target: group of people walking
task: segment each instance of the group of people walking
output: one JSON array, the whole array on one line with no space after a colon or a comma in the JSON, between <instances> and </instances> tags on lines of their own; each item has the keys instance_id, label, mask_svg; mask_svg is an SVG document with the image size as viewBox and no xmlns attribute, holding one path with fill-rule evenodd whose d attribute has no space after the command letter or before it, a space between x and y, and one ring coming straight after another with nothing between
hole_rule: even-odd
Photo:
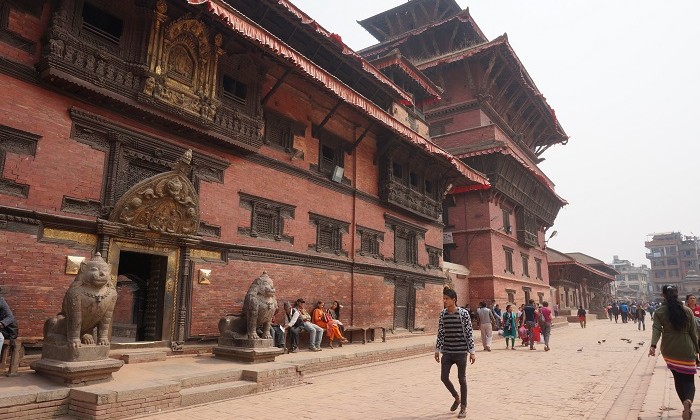
<instances>
[{"instance_id":1,"label":"group of people walking","mask_svg":"<svg viewBox=\"0 0 700 420\"><path fill-rule=\"evenodd\" d=\"M514 305L506 304L505 312L501 314L497 304L489 308L484 301L480 302L479 308L476 312L476 320L478 321L484 350L490 352L493 336L493 331L497 329L500 335L504 336L506 343L506 349L515 350L515 342L518 337L522 339L522 346L529 345L530 350L536 350L534 344L542 339L545 351L550 351L549 342L552 324L552 312L547 301L537 305L532 299L526 304L521 305L517 312L514 312Z\"/></svg>"},{"instance_id":2,"label":"group of people walking","mask_svg":"<svg viewBox=\"0 0 700 420\"><path fill-rule=\"evenodd\" d=\"M630 321L636 322L639 330L645 330L645 320L647 312L653 319L653 314L656 308L653 303L644 303L612 302L604 308L611 323L614 319L617 324L619 319L621 319L622 323L627 323Z\"/></svg>"}]
</instances>

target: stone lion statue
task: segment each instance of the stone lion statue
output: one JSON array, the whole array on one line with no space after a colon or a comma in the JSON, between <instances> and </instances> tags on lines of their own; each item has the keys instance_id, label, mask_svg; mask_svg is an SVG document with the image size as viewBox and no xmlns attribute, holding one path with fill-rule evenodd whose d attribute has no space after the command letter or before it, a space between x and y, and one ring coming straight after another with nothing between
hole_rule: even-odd
<instances>
[{"instance_id":1,"label":"stone lion statue","mask_svg":"<svg viewBox=\"0 0 700 420\"><path fill-rule=\"evenodd\" d=\"M219 323L219 330L222 337L258 339L257 328L261 326L263 339L271 339L270 328L272 318L278 307L275 295L275 290L272 279L264 271L261 276L255 279L252 283L245 297L243 307L243 312L241 316L229 315L222 318Z\"/></svg>"},{"instance_id":2,"label":"stone lion statue","mask_svg":"<svg viewBox=\"0 0 700 420\"><path fill-rule=\"evenodd\" d=\"M113 313L117 298L117 292L110 278L111 266L102 259L100 253L96 253L92 260L82 263L75 279L64 296L61 312L55 317L47 319L44 326L44 338L47 343L59 345L67 345L71 348L77 348L84 344L96 344L102 346L109 345L109 335ZM94 328L97 328L97 341L92 333Z\"/></svg>"}]
</instances>

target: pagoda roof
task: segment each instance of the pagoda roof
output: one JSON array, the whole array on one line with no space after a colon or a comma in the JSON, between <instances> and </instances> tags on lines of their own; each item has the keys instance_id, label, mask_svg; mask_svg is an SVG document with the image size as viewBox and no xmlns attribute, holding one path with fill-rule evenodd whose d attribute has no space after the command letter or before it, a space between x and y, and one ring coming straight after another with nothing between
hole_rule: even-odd
<instances>
[{"instance_id":1,"label":"pagoda roof","mask_svg":"<svg viewBox=\"0 0 700 420\"><path fill-rule=\"evenodd\" d=\"M547 258L547 262L548 266L572 266L579 267L595 275L611 281L615 281L615 275L620 273L618 271L606 265L601 261L581 253L563 253L551 248L546 248ZM589 259L599 261L603 266L596 264L591 264L585 263ZM584 256L588 258L582 258L581 256Z\"/></svg>"},{"instance_id":2,"label":"pagoda roof","mask_svg":"<svg viewBox=\"0 0 700 420\"><path fill-rule=\"evenodd\" d=\"M439 21L456 14L461 11L461 7L457 4L455 0L411 0L388 10L357 22L380 42L389 38L422 26L427 22Z\"/></svg>"},{"instance_id":3,"label":"pagoda roof","mask_svg":"<svg viewBox=\"0 0 700 420\"><path fill-rule=\"evenodd\" d=\"M465 159L477 156L499 153L506 156L509 156L514 159L527 170L555 196L558 201L563 205L569 204L567 200L557 194L554 188L553 182L535 165L530 165L513 151L506 142L495 140L489 140L483 142L450 148L446 148L447 151L459 159ZM455 192L463 192L461 191L455 190Z\"/></svg>"},{"instance_id":4,"label":"pagoda roof","mask_svg":"<svg viewBox=\"0 0 700 420\"><path fill-rule=\"evenodd\" d=\"M423 73L415 67L412 62L402 55L399 50L394 50L385 56L371 61L372 64L386 74L389 69L397 69L401 79L408 81L415 88L407 90L412 93L422 102L440 100L443 89L435 84Z\"/></svg>"},{"instance_id":5,"label":"pagoda roof","mask_svg":"<svg viewBox=\"0 0 700 420\"><path fill-rule=\"evenodd\" d=\"M461 25L466 24L466 27L473 33L475 42L482 43L489 41L483 33L470 14L468 9L461 10L457 13L442 20L429 23L397 35L383 39L380 43L370 46L359 51L360 54L368 58L380 56L393 49L399 48L412 39L421 35L430 30L443 26L451 24L456 25Z\"/></svg>"},{"instance_id":6,"label":"pagoda roof","mask_svg":"<svg viewBox=\"0 0 700 420\"><path fill-rule=\"evenodd\" d=\"M189 4L206 6L208 12L240 36L270 54L278 57L280 61L285 62L306 78L319 85L331 94L363 113L395 134L401 139L416 146L427 153L438 157L449 165L468 181L488 187L489 183L484 175L474 170L442 149L431 141L419 135L403 124L379 106L353 90L329 72L315 64L308 58L293 49L256 23L221 0L186 0ZM370 67L374 68L370 63L364 62Z\"/></svg>"},{"instance_id":7,"label":"pagoda roof","mask_svg":"<svg viewBox=\"0 0 700 420\"><path fill-rule=\"evenodd\" d=\"M547 144L566 143L569 137L566 135L557 118L555 112L549 105L546 99L537 87L508 41L507 34L504 34L491 41L448 53L441 56L431 58L415 63L417 68L422 71L441 66L470 59L470 58L488 54L499 54L511 67L519 80L521 87L529 93L533 101L538 104L542 117L546 119L548 123L556 134L553 138L548 139Z\"/></svg>"}]
</instances>

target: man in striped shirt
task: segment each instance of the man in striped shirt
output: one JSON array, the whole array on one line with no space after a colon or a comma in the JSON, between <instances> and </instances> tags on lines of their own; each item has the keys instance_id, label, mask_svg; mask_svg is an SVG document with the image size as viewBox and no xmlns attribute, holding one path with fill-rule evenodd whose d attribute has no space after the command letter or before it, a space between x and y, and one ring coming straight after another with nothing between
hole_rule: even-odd
<instances>
[{"instance_id":1,"label":"man in striped shirt","mask_svg":"<svg viewBox=\"0 0 700 420\"><path fill-rule=\"evenodd\" d=\"M472 365L475 361L475 348L471 321L469 313L456 305L457 297L456 292L446 286L443 291L443 301L445 308L440 313L436 346L435 357L436 362L441 363L441 379L443 383L455 399L449 411L454 411L460 406L459 418L466 418L467 388L466 377L467 353L469 353L469 360ZM449 378L450 371L453 364L457 364L458 372L458 378L460 385L460 393L458 393ZM442 362L439 354L442 353Z\"/></svg>"}]
</instances>

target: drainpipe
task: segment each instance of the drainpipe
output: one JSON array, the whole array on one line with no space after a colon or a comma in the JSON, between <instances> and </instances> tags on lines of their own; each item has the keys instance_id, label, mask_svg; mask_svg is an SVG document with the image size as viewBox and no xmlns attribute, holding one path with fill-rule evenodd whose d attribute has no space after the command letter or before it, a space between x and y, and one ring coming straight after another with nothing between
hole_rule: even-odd
<instances>
[{"instance_id":1,"label":"drainpipe","mask_svg":"<svg viewBox=\"0 0 700 420\"><path fill-rule=\"evenodd\" d=\"M350 310L350 325L354 325L354 311L355 307L354 294L354 276L356 248L355 244L356 242L356 215L357 193L357 151L355 147L361 140L360 138L354 145L351 150L353 165L353 176L352 180L353 184L352 205L352 214L350 228L351 231L349 235L351 239L350 245L351 267L351 273L350 271L351 278L350 297L351 301ZM353 130L353 138L355 138L357 129L356 126Z\"/></svg>"}]
</instances>

